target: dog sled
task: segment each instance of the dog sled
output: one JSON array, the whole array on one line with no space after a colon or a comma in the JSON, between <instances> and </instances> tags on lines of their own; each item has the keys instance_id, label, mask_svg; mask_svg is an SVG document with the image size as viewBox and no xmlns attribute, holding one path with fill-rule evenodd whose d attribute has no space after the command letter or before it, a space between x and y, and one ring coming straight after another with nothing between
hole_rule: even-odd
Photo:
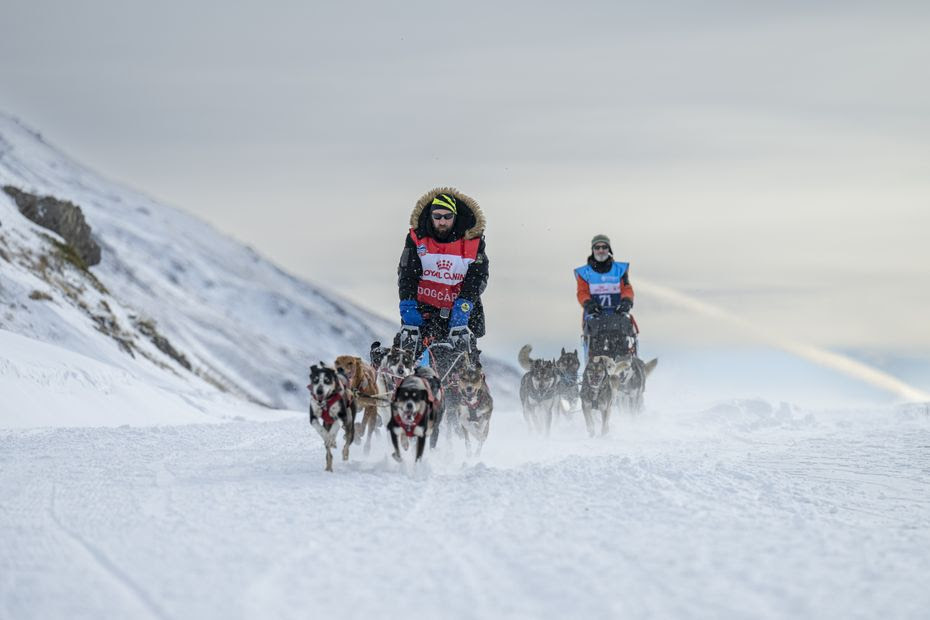
<instances>
[{"instance_id":1,"label":"dog sled","mask_svg":"<svg viewBox=\"0 0 930 620\"><path fill-rule=\"evenodd\" d=\"M395 335L392 347L384 347L378 340L371 345L371 363L376 368L382 367L384 357L393 353L397 355L404 353L408 356L406 364L400 363L396 364L397 370L391 376L397 384L404 376L412 371L414 366L430 366L439 376L441 385L446 388L451 377L457 371L473 364L477 356L476 339L470 330L466 327L453 328L446 340L437 340L422 337L418 326L403 325L400 331ZM391 393L377 395L390 399ZM399 369L407 368L408 372Z\"/></svg>"},{"instance_id":2,"label":"dog sled","mask_svg":"<svg viewBox=\"0 0 930 620\"><path fill-rule=\"evenodd\" d=\"M447 438L451 443L453 433L465 440L466 454L471 454L470 437L478 442L478 452L487 436L487 425L493 403L478 361L477 341L473 333L465 326L453 328L446 339L435 339L424 337L418 326L403 325L395 337L391 347L384 347L378 342L373 343L371 351L372 364L381 369L390 368L390 378L400 382L403 377L428 368L435 375L436 393L443 395L438 401L430 424L429 445L435 449L440 433L440 427L444 427ZM389 389L379 395L394 403L386 403L389 407L388 420L396 409L399 384L395 384L394 392ZM390 355L405 361L394 365L386 362Z\"/></svg>"},{"instance_id":3,"label":"dog sled","mask_svg":"<svg viewBox=\"0 0 930 620\"><path fill-rule=\"evenodd\" d=\"M643 395L646 379L658 363L656 358L646 363L638 357L638 336L639 330L634 318L628 312L600 312L586 317L582 339L585 356L585 378L582 383L582 400L589 432L593 435L593 427L589 410L601 411L603 415L602 434L607 432L609 415L607 411L612 406L623 412L638 413L643 409ZM587 375L592 363L601 360L607 365L605 373L609 376L610 396L602 395L596 381L588 382Z\"/></svg>"},{"instance_id":4,"label":"dog sled","mask_svg":"<svg viewBox=\"0 0 930 620\"><path fill-rule=\"evenodd\" d=\"M585 317L582 339L582 345L585 356L585 363L596 356L605 356L615 359L622 356L631 354L636 357L638 350L638 335L639 331L634 318L629 313L606 311Z\"/></svg>"},{"instance_id":5,"label":"dog sled","mask_svg":"<svg viewBox=\"0 0 930 620\"><path fill-rule=\"evenodd\" d=\"M415 326L403 325L395 340L400 348L411 351L420 364L431 366L438 374L444 387L451 375L455 370L464 366L476 352L476 339L467 326L453 328L447 338L443 340L433 340L421 337L419 328Z\"/></svg>"}]
</instances>

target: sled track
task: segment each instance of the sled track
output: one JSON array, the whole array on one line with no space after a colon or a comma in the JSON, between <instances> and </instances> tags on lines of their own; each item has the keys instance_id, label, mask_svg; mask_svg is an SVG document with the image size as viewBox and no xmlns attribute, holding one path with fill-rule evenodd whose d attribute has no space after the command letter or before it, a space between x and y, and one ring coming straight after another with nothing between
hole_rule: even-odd
<instances>
[{"instance_id":1,"label":"sled track","mask_svg":"<svg viewBox=\"0 0 930 620\"><path fill-rule=\"evenodd\" d=\"M55 502L56 488L53 484L51 491L47 515L54 525L73 545L81 550L104 572L117 587L122 589L154 618L165 620L169 617L143 588L142 588L99 549L64 525L56 512Z\"/></svg>"}]
</instances>

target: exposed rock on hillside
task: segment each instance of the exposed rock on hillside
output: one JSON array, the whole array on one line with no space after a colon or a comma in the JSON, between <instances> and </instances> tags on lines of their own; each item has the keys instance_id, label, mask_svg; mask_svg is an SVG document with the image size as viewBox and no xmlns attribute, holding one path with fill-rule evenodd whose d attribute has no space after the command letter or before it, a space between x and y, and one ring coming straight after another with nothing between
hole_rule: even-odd
<instances>
[{"instance_id":1,"label":"exposed rock on hillside","mask_svg":"<svg viewBox=\"0 0 930 620\"><path fill-rule=\"evenodd\" d=\"M101 249L92 236L91 228L87 223L80 207L68 201L63 201L51 196L40 196L28 193L6 184L2 189L13 198L22 215L35 223L57 233L71 245L79 258L88 267L98 264L101 259Z\"/></svg>"}]
</instances>

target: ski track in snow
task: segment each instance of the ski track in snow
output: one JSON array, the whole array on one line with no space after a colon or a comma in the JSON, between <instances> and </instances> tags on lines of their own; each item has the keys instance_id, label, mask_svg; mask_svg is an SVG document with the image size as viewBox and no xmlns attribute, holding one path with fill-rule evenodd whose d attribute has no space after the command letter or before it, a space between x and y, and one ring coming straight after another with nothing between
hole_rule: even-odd
<instances>
[{"instance_id":1,"label":"ski track in snow","mask_svg":"<svg viewBox=\"0 0 930 620\"><path fill-rule=\"evenodd\" d=\"M464 460L461 446L444 443L418 466L391 462L383 434L367 458L356 445L348 464L337 459L334 474L324 473L322 443L303 418L204 425L0 431L0 617L285 618L336 617L583 617L926 618L930 603L930 418L924 410L800 413L794 410L760 409L757 405L700 413L652 414L616 422L612 438L586 439L580 418L558 427L550 440L526 437L519 412L497 411L483 457Z\"/></svg>"}]
</instances>

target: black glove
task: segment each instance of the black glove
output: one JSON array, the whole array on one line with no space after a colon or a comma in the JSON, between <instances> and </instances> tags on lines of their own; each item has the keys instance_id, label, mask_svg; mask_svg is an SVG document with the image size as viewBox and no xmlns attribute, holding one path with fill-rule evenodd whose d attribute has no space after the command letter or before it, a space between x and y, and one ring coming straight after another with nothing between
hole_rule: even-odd
<instances>
[{"instance_id":1,"label":"black glove","mask_svg":"<svg viewBox=\"0 0 930 620\"><path fill-rule=\"evenodd\" d=\"M592 298L590 298L584 302L583 306L585 314L591 315L595 315L600 313L602 309L600 305L597 301Z\"/></svg>"},{"instance_id":2,"label":"black glove","mask_svg":"<svg viewBox=\"0 0 930 620\"><path fill-rule=\"evenodd\" d=\"M633 305L633 300L629 298L622 298L618 305L618 309L620 312L627 313L632 309Z\"/></svg>"}]
</instances>

